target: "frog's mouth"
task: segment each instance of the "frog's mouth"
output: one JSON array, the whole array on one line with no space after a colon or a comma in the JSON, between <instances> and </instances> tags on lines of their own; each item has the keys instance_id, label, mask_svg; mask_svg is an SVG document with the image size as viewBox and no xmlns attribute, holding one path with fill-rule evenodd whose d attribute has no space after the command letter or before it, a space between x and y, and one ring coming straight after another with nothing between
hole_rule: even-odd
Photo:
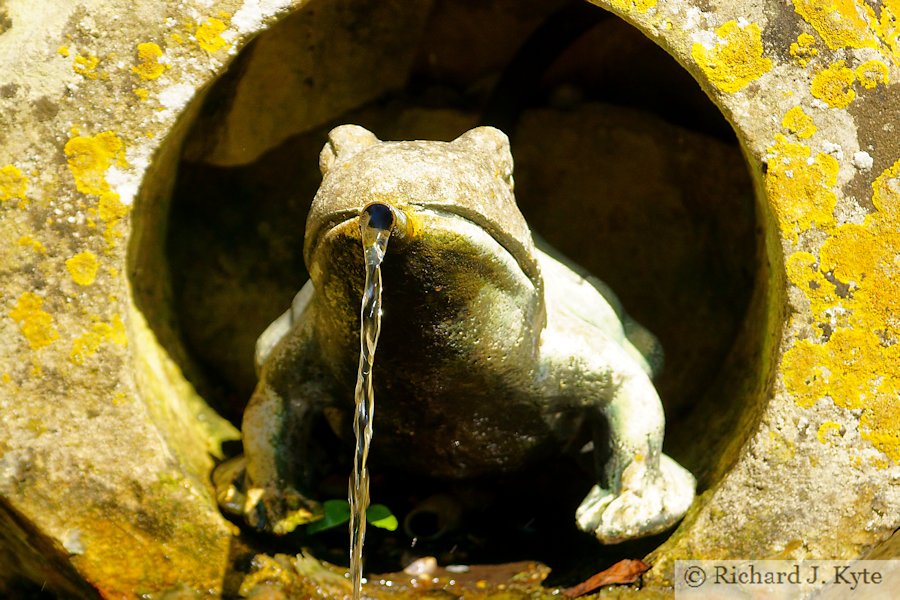
<instances>
[{"instance_id":1,"label":"frog's mouth","mask_svg":"<svg viewBox=\"0 0 900 600\"><path fill-rule=\"evenodd\" d=\"M462 206L439 203L419 202L407 204L405 211L386 202L375 201L366 204L362 209L345 209L334 212L327 217L313 230L307 232L305 251L308 266L312 264L311 260L318 250L321 240L330 232L359 217L365 211L377 213L382 225L386 225L387 216L384 211L389 211L391 218L391 239L393 248L402 247L403 240L412 240L423 233L415 230L415 212L425 210L445 218L454 219L461 219L483 230L499 245L512 256L523 272L532 282L538 290L542 291L542 280L537 262L534 256L534 248L532 239L520 240L506 232L497 224L477 212Z\"/></svg>"}]
</instances>

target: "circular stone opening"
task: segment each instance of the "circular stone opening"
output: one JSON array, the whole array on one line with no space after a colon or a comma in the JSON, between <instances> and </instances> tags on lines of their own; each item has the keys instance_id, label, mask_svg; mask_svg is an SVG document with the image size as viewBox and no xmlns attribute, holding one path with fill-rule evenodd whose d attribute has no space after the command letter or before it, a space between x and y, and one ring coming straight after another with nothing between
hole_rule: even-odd
<instances>
[{"instance_id":1,"label":"circular stone opening","mask_svg":"<svg viewBox=\"0 0 900 600\"><path fill-rule=\"evenodd\" d=\"M308 277L301 254L306 214L320 180L317 157L331 127L348 122L365 126L383 140L422 139L450 140L481 123L499 126L511 137L518 203L534 232L610 285L631 315L658 336L666 353L666 367L656 382L667 414L666 452L698 476L700 493L722 477L757 410L765 295L762 250L752 183L732 128L687 72L660 48L623 20L584 2L519 0L407 3L372 0L314 0L253 40L179 124L183 129L161 153L159 162L181 151L174 185L151 184L168 215L145 225L134 249L136 296L152 328L208 404L237 425L255 383L253 350L256 338L287 306ZM574 529L573 511L591 483L578 464L551 464L489 485L449 486L435 481L413 482L398 474L373 472L373 501L386 503L401 519L432 495L448 495L464 517L445 534L411 548L407 536L374 530L367 541L368 569L396 570L412 555L430 553L447 562L490 562L539 559L563 573L598 570L600 562L645 555L667 536L605 548ZM328 560L346 561L344 528L300 541ZM322 485L323 499L346 495L346 456ZM142 278L141 266L156 261L169 275L160 282ZM274 549L274 542L254 537L250 544ZM333 442L323 433L322 445L334 452ZM169 176L158 168L150 177Z\"/></svg>"}]
</instances>

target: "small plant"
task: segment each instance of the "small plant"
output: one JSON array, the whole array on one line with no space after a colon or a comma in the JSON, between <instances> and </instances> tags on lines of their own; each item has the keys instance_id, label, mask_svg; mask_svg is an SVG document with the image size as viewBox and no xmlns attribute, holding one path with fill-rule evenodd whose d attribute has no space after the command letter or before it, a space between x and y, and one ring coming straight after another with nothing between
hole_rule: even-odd
<instances>
[{"instance_id":1,"label":"small plant","mask_svg":"<svg viewBox=\"0 0 900 600\"><path fill-rule=\"evenodd\" d=\"M308 525L306 530L311 534L330 529L348 522L350 518L350 506L348 500L328 500L323 503L324 514L323 518ZM388 507L382 504L373 504L366 509L366 521L373 526L390 531L395 531L398 526L398 520Z\"/></svg>"}]
</instances>

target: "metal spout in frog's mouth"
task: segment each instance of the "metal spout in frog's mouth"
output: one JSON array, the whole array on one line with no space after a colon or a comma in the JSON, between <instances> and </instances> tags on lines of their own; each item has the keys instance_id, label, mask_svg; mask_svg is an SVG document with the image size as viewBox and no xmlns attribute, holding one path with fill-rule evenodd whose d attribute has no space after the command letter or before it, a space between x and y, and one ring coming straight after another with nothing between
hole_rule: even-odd
<instances>
[{"instance_id":1,"label":"metal spout in frog's mouth","mask_svg":"<svg viewBox=\"0 0 900 600\"><path fill-rule=\"evenodd\" d=\"M404 213L391 205L383 202L371 202L364 207L360 212L361 217L365 212L368 216L368 226L377 229L390 231L392 240L399 241L407 237L410 225L408 219Z\"/></svg>"}]
</instances>

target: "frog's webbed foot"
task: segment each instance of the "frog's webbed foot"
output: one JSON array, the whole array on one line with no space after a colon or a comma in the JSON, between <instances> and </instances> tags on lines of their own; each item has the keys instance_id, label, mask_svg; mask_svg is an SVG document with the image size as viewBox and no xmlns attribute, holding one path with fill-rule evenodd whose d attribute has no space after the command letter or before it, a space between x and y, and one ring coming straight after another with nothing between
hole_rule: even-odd
<instances>
[{"instance_id":1,"label":"frog's webbed foot","mask_svg":"<svg viewBox=\"0 0 900 600\"><path fill-rule=\"evenodd\" d=\"M278 490L261 487L254 487L247 476L245 456L241 456L225 462L216 468L213 475L217 501L223 512L242 518L249 525L255 529L281 535L289 533L298 526L322 519L323 511L320 504L307 498L293 488L288 487Z\"/></svg>"},{"instance_id":2,"label":"frog's webbed foot","mask_svg":"<svg viewBox=\"0 0 900 600\"><path fill-rule=\"evenodd\" d=\"M620 489L618 495L595 484L576 512L576 520L580 529L594 535L603 543L611 544L634 538L658 533L670 527L683 517L693 501L696 482L690 473L666 455L660 455L658 469L652 467L641 457L635 458L622 472Z\"/></svg>"}]
</instances>

